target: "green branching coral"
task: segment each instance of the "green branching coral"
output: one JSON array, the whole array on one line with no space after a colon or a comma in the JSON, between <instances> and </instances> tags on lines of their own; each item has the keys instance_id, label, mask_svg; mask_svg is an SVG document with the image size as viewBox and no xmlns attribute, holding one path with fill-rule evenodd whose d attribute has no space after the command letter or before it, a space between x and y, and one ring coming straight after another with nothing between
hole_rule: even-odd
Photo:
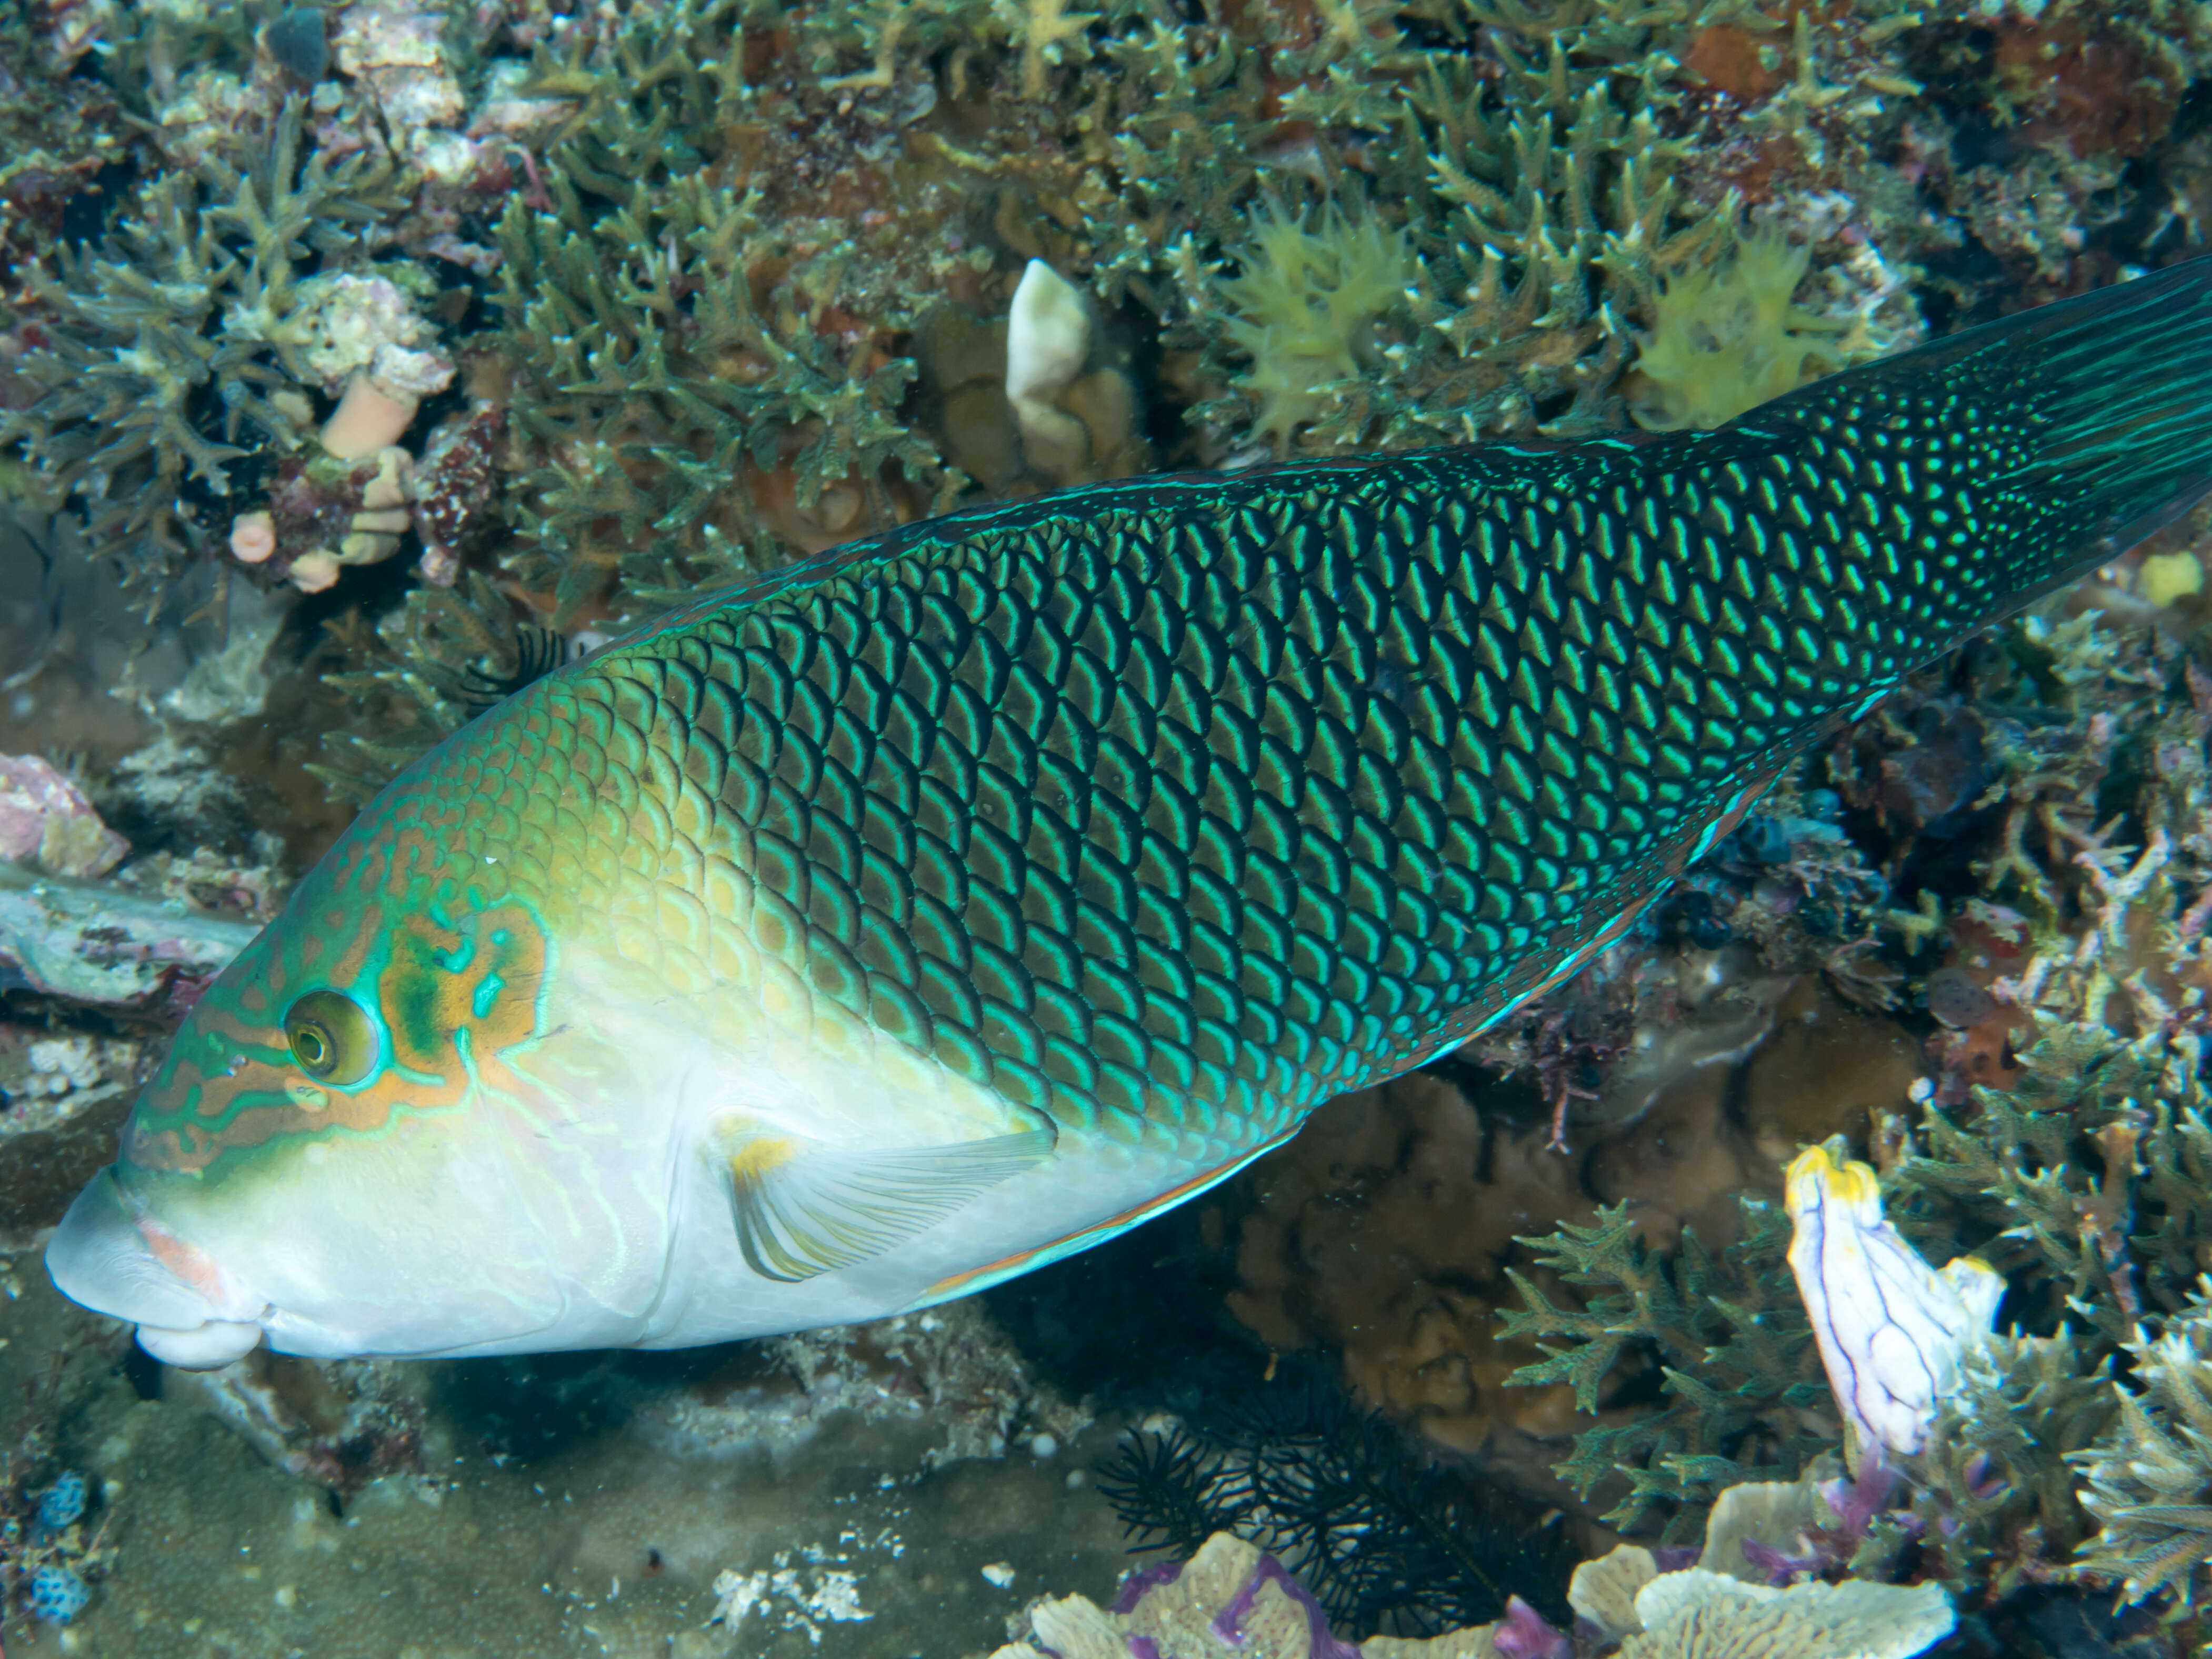
<instances>
[{"instance_id":1,"label":"green branching coral","mask_svg":"<svg viewBox=\"0 0 2212 1659\"><path fill-rule=\"evenodd\" d=\"M1790 1480L1832 1440L1806 1432L1800 1413L1825 1405L1828 1393L1786 1258L1790 1224L1774 1205L1742 1200L1742 1239L1717 1255L1685 1228L1679 1252L1664 1258L1644 1247L1626 1206L1601 1210L1593 1226L1565 1224L1551 1237L1522 1240L1575 1295L1557 1302L1527 1275L1508 1270L1527 1307L1504 1311L1503 1337L1533 1336L1550 1358L1513 1374L1515 1385L1571 1384L1579 1409L1598 1414L1625 1364L1656 1362L1667 1403L1578 1434L1573 1456L1555 1468L1584 1498L1621 1475L1630 1489L1602 1518L1624 1530L1662 1516L1667 1541L1695 1538L1717 1492L1748 1480Z\"/></svg>"},{"instance_id":2,"label":"green branching coral","mask_svg":"<svg viewBox=\"0 0 2212 1659\"><path fill-rule=\"evenodd\" d=\"M1279 444L1285 419L1298 424L1303 451L1445 441L1532 428L1572 434L1620 423L1614 384L1626 354L1631 319L1656 318L1667 338L1666 295L1706 292L1698 281L1731 247L1735 200L1705 206L1687 200L1674 181L1689 149L1662 134L1678 65L1665 46L1714 21L1753 15L1749 6L1717 4L1663 10L1566 6L1547 21L1532 9L1486 20L1505 76L1488 80L1463 56L1406 51L1395 30L1365 33L1372 60L1358 74L1337 67L1302 80L1283 100L1284 114L1339 141L1311 138L1325 201L1346 199L1340 181L1366 172L1364 195L1391 204L1405 254L1403 289L1387 301L1411 324L1368 352L1355 377L1340 357L1326 363L1327 394L1285 399L1309 363L1253 328L1253 290L1277 282L1282 210L1255 208L1243 240L1224 234L1222 246L1241 274L1222 281L1187 242L1170 264L1194 310L1187 331L1205 343L1208 364L1229 383L1231 399L1200 409L1200 416ZM1358 324L1370 325L1382 305L1356 307ZM1761 243L1740 265L1763 273ZM1462 28L1468 18L1455 8L1437 21ZM1352 135L1385 135L1355 153Z\"/></svg>"},{"instance_id":3,"label":"green branching coral","mask_svg":"<svg viewBox=\"0 0 2212 1659\"><path fill-rule=\"evenodd\" d=\"M1615 386L1640 323L1672 334L1656 308L1730 250L1736 202L1728 191L1684 184L1698 151L1684 104L1690 46L1716 27L1778 35L1785 27L1748 0L1704 0L1655 7L1601 0L1487 6L1435 0L1398 9L1360 0L1260 0L1189 18L1123 0L1076 9L1059 0L883 0L857 8L800 7L787 21L805 63L860 116L896 102L923 110L904 143L872 152L885 173L917 164L989 204L987 242L1088 281L1109 308L1132 303L1158 319L1166 380L1194 428L1187 459L1395 447L1516 431L1589 432L1622 422ZM1807 325L1792 317L1782 330L1784 356Z\"/></svg>"},{"instance_id":4,"label":"green branching coral","mask_svg":"<svg viewBox=\"0 0 2212 1659\"><path fill-rule=\"evenodd\" d=\"M2077 1496L2069 1450L2088 1445L2108 1430L2118 1410L2107 1363L2092 1364L2070 1333L2052 1337L1992 1336L1965 1353L1956 1390L1942 1402L1926 1446L1914 1465L1913 1507L1925 1548L1954 1591L1998 1601L2024 1583L2048 1580L2094 1527Z\"/></svg>"},{"instance_id":5,"label":"green branching coral","mask_svg":"<svg viewBox=\"0 0 2212 1659\"><path fill-rule=\"evenodd\" d=\"M361 154L337 162L302 149L301 103L291 100L242 167L210 156L193 169L155 176L101 244L56 252L52 264L26 271L28 300L39 308L40 342L21 358L17 371L38 392L27 407L0 418L0 443L21 442L46 493L84 507L97 551L121 554L132 578L163 578L216 530L199 513L194 494L223 496L232 489L229 468L255 445L285 453L299 446L316 412L301 387L315 380L300 358L302 341L283 327L301 279L327 260L361 255L364 229L392 208L386 166Z\"/></svg>"},{"instance_id":6,"label":"green branching coral","mask_svg":"<svg viewBox=\"0 0 2212 1659\"><path fill-rule=\"evenodd\" d=\"M2008 1277L2004 1322L2015 1333L1970 1356L1914 1472L1929 1559L1959 1590L1994 1604L2018 1586L2068 1571L2094 1591L2118 1584L2128 1597L2197 1605L2212 1535L2212 1375L2202 1274L2212 1256L2212 1106L2203 1083L2212 969L2203 933L2212 888L2205 748L2212 721L2207 683L2166 629L2115 629L2086 614L2031 617L1969 657L1958 672L1972 699L1957 712L1978 738L1973 842L1952 858L1979 886L1940 935L1988 990L1934 1049L1947 1068L1912 1122L1890 1125L1890 1213L1932 1259L1972 1249Z\"/></svg>"},{"instance_id":7,"label":"green branching coral","mask_svg":"<svg viewBox=\"0 0 2212 1659\"><path fill-rule=\"evenodd\" d=\"M783 252L759 226L756 200L692 179L656 193L635 185L620 204L586 203L557 161L547 176L557 207L549 214L512 204L500 224L507 349L533 395L516 404L514 426L535 444L536 464L518 483L524 537L511 566L562 627L620 583L629 601L647 603L898 520L884 489L894 480L931 491L940 476L933 446L896 417L915 368L905 357L879 359L871 337L848 342L817 327L822 305L808 303L802 271L785 270L781 314L765 314L754 299L755 272Z\"/></svg>"},{"instance_id":8,"label":"green branching coral","mask_svg":"<svg viewBox=\"0 0 2212 1659\"><path fill-rule=\"evenodd\" d=\"M693 149L693 141L744 130L755 114L729 30L735 8L714 0L642 20L619 37L611 66L541 61L532 91L580 97L582 106L549 153L540 205L514 200L501 220L500 350L519 379L511 420L527 458L513 494L522 536L507 562L526 590L561 629L605 600L623 617L686 591L896 522L939 496L942 473L932 443L900 417L915 365L883 343L911 325L922 302L904 294L854 291L867 231L804 246L763 213L763 192L713 183L718 157Z\"/></svg>"},{"instance_id":9,"label":"green branching coral","mask_svg":"<svg viewBox=\"0 0 2212 1659\"><path fill-rule=\"evenodd\" d=\"M2166 1270L2152 1273L2148 1288L2154 1305L2176 1306L2196 1272L2190 1251L2212 1223L2212 1192L2190 1176L2203 1168L2209 1136L2199 1108L2164 1099L2146 1111L2175 1057L2163 1031L2128 1042L2100 1024L2068 1021L2039 1012L2039 1039L2016 1057L2024 1075L2013 1091L1976 1088L1971 1116L1930 1109L1923 1122L1926 1152L1908 1154L1889 1176L1902 1226L1924 1240L1987 1239L1979 1249L2002 1272L2027 1271L2114 1344L2127 1341L2145 1310L2145 1279L2130 1249L2131 1231L2148 1222L2172 1243L2154 1259L2188 1266L2178 1285Z\"/></svg>"},{"instance_id":10,"label":"green branching coral","mask_svg":"<svg viewBox=\"0 0 2212 1659\"><path fill-rule=\"evenodd\" d=\"M2212 1308L2201 1297L2159 1337L2139 1337L2128 1345L2137 1386L2121 1391L2118 1427L2075 1456L2088 1483L2081 1500L2101 1524L2101 1530L2081 1550L2081 1571L2119 1583L2126 1601L2139 1601L2170 1592L2184 1608L2195 1611L2212 1584L2206 1570L2212 1565Z\"/></svg>"}]
</instances>

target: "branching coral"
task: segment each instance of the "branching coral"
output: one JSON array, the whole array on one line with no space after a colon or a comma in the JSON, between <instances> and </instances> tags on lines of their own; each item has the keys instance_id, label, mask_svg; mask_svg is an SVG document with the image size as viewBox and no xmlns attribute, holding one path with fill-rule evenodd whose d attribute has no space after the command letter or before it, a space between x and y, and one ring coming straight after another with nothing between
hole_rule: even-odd
<instances>
[{"instance_id":1,"label":"branching coral","mask_svg":"<svg viewBox=\"0 0 2212 1659\"><path fill-rule=\"evenodd\" d=\"M2132 1597L2192 1601L2205 1537L2186 1518L2203 1485L2203 1448L2191 1439L2204 1343L2200 1279L2212 1231L2212 1133L2202 1078L2211 970L2203 939L2207 891L2206 685L2164 626L2121 632L2087 611L2031 617L1962 664L1949 690L1872 738L1878 785L1860 756L1845 759L1851 790L1881 817L1899 869L1921 864L1923 844L1943 847L1955 897L1946 903L1923 891L1917 930L1945 952L1923 981L1927 1006L1951 1030L1930 1046L1943 1068L1913 1121L1899 1114L1881 1149L1899 1222L1938 1259L1963 1246L1980 1251L2010 1279L2004 1322L2015 1331L1972 1356L1916 1468L1921 1550L1960 1591L1994 1606L2024 1583L2048 1583L2072 1569L2087 1585L2122 1583Z\"/></svg>"},{"instance_id":2,"label":"branching coral","mask_svg":"<svg viewBox=\"0 0 2212 1659\"><path fill-rule=\"evenodd\" d=\"M56 252L52 265L28 271L29 301L38 308L40 343L22 356L16 370L38 392L26 408L0 418L0 441L21 441L51 495L83 506L98 550L123 554L132 576L159 579L228 528L229 515L204 514L200 501L232 492L231 466L251 454L241 440L281 453L301 444L315 410L301 389L320 380L305 357L313 331L287 328L303 276L322 262L361 252L363 230L389 207L381 165L361 155L335 162L321 151L302 152L301 104L289 101L255 159L241 169L211 156L195 169L152 179L104 243Z\"/></svg>"},{"instance_id":3,"label":"branching coral","mask_svg":"<svg viewBox=\"0 0 2212 1659\"><path fill-rule=\"evenodd\" d=\"M2074 1455L2088 1483L2081 1500L2101 1524L2101 1531L2082 1548L2082 1570L2118 1582L2130 1602L2171 1592L2184 1608L2194 1610L2206 1594L2212 1557L2212 1308L2200 1297L2158 1337L2141 1336L2128 1345L2138 1386L2120 1395L2118 1422L2112 1432Z\"/></svg>"},{"instance_id":4,"label":"branching coral","mask_svg":"<svg viewBox=\"0 0 2212 1659\"><path fill-rule=\"evenodd\" d=\"M514 422L544 459L518 482L524 549L515 568L526 587L545 595L556 626L564 626L605 595L619 573L635 598L687 590L703 579L737 574L777 536L785 550L811 551L903 517L886 490L894 483L927 492L937 481L933 447L894 417L913 365L884 353L867 334L847 341L817 328L823 309L787 291L784 315L764 314L753 296L757 270L776 252L746 199L693 182L656 201L641 188L620 211L588 211L557 167L549 182L562 209L556 216L513 206L501 225L504 306L520 371L534 392Z\"/></svg>"},{"instance_id":5,"label":"branching coral","mask_svg":"<svg viewBox=\"0 0 2212 1659\"><path fill-rule=\"evenodd\" d=\"M1947 1582L1961 1593L1978 1592L1995 1602L2025 1583L2048 1581L2094 1525L2081 1507L2068 1453L2096 1441L2112 1422L2117 1407L2106 1364L2088 1364L2082 1345L2063 1332L2056 1337L1994 1336L1965 1355L1956 1390L1943 1401L1917 1467L1913 1506L1924 1547Z\"/></svg>"},{"instance_id":6,"label":"branching coral","mask_svg":"<svg viewBox=\"0 0 2212 1659\"><path fill-rule=\"evenodd\" d=\"M1572 1294L1556 1300L1525 1274L1511 1274L1528 1307L1505 1312L1505 1336L1533 1335L1549 1358L1516 1374L1517 1383L1569 1382L1582 1411L1598 1413L1623 1361L1656 1362L1668 1397L1663 1407L1583 1431L1560 1474L1586 1497L1620 1474L1631 1487L1605 1518L1623 1528L1662 1515L1668 1540L1693 1534L1719 1487L1766 1475L1792 1476L1832 1437L1806 1431L1801 1413L1825 1404L1826 1390L1785 1260L1788 1223L1769 1204L1747 1202L1743 1239L1717 1256L1685 1229L1679 1254L1667 1260L1645 1249L1625 1206L1600 1212L1594 1226L1565 1224L1549 1238L1525 1240Z\"/></svg>"},{"instance_id":7,"label":"branching coral","mask_svg":"<svg viewBox=\"0 0 2212 1659\"><path fill-rule=\"evenodd\" d=\"M526 465L513 489L522 542L510 565L532 598L563 629L623 586L617 611L893 523L935 499L940 476L933 446L898 416L915 367L887 346L920 309L902 293L855 294L850 279L871 262L846 234L810 245L763 219L764 191L717 185L684 134L743 132L751 109L732 46L710 55L730 7L684 7L622 33L605 70L543 63L532 89L581 96L580 107L546 161L539 204L513 200L500 222L501 351L517 379L511 428L526 446ZM722 161L750 172L741 144Z\"/></svg>"}]
</instances>

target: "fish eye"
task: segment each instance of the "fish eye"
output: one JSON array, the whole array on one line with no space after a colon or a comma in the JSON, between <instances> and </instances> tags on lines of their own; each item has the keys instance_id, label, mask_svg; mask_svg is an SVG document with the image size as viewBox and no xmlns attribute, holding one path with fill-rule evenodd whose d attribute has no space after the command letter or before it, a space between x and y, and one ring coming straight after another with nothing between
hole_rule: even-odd
<instances>
[{"instance_id":1,"label":"fish eye","mask_svg":"<svg viewBox=\"0 0 2212 1659\"><path fill-rule=\"evenodd\" d=\"M284 1016L283 1029L293 1057L307 1073L321 1081L343 1085L356 1082L374 1068L379 1047L371 1018L351 997L326 988L306 994L295 1001Z\"/></svg>"}]
</instances>

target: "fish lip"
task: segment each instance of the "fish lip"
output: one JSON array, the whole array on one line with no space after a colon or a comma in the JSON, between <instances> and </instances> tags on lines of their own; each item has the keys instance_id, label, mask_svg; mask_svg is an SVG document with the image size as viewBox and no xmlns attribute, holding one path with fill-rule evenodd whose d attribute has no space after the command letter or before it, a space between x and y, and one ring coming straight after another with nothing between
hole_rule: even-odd
<instances>
[{"instance_id":1,"label":"fish lip","mask_svg":"<svg viewBox=\"0 0 2212 1659\"><path fill-rule=\"evenodd\" d=\"M212 1323L258 1322L266 1308L256 1303L250 1311L216 1275L221 1300L179 1275L172 1262L205 1260L201 1254L143 1216L143 1208L125 1186L118 1166L110 1165L93 1178L70 1206L46 1247L44 1256L50 1276L62 1293L85 1308L135 1324L174 1332L191 1332Z\"/></svg>"}]
</instances>

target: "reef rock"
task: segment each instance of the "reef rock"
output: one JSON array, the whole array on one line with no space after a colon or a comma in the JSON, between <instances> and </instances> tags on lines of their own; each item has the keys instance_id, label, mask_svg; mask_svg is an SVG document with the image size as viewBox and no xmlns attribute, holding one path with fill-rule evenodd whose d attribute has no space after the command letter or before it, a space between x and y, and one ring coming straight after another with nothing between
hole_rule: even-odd
<instances>
[{"instance_id":1,"label":"reef rock","mask_svg":"<svg viewBox=\"0 0 2212 1659\"><path fill-rule=\"evenodd\" d=\"M80 787L42 757L0 756L0 859L35 861L50 873L70 878L97 877L113 867L128 850L128 843L105 826Z\"/></svg>"}]
</instances>

